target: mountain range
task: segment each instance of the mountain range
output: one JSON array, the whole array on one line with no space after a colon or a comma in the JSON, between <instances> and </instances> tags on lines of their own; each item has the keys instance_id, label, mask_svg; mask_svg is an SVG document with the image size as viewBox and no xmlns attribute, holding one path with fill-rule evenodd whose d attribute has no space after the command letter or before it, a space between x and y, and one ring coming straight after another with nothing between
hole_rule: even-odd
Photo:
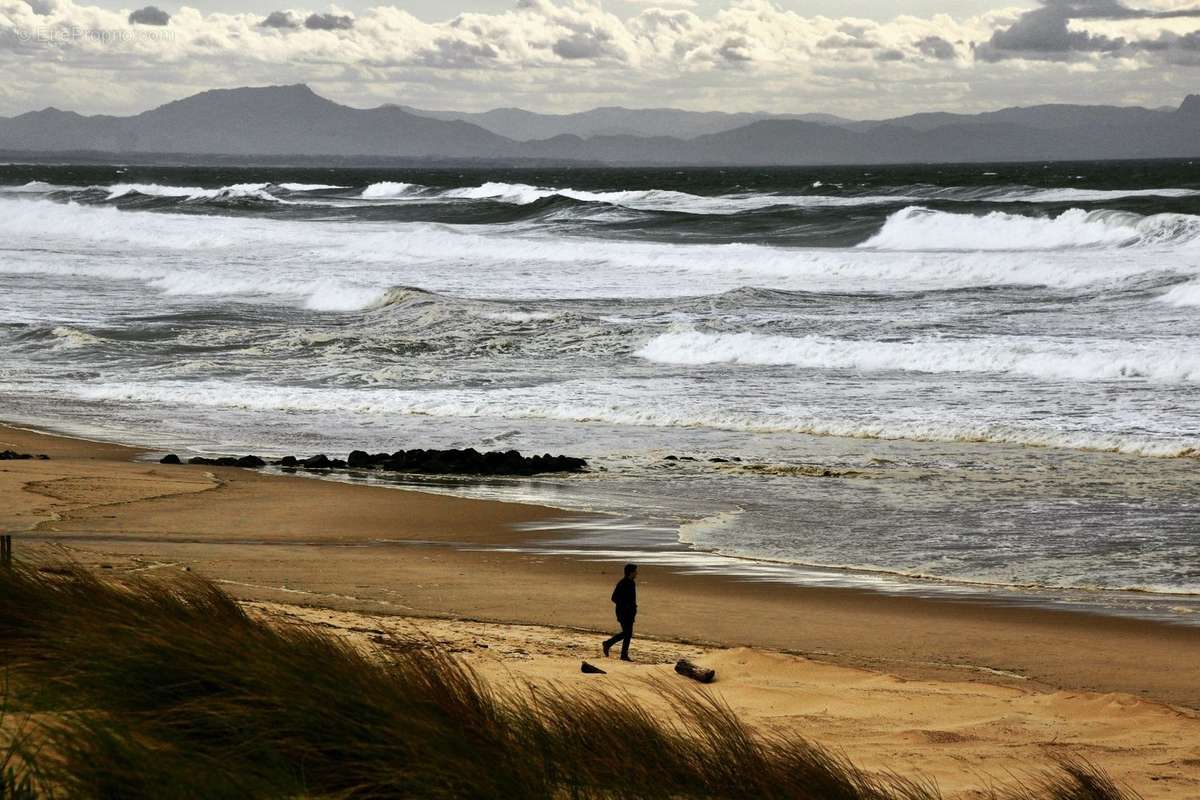
<instances>
[{"instance_id":1,"label":"mountain range","mask_svg":"<svg viewBox=\"0 0 1200 800\"><path fill-rule=\"evenodd\" d=\"M334 159L367 162L395 159L435 159L454 162L577 162L636 165L785 165L1162 158L1200 156L1200 95L1189 95L1177 109L1103 106L1044 105L973 114L930 112L889 119L859 121L823 114L730 113L607 107L574 114L552 115L507 108L480 113L426 111L392 104L368 109L351 108L321 97L304 85L209 90L132 116L84 115L52 108L0 119L0 150L9 155L111 154L120 156L185 155L203 157Z\"/></svg>"}]
</instances>

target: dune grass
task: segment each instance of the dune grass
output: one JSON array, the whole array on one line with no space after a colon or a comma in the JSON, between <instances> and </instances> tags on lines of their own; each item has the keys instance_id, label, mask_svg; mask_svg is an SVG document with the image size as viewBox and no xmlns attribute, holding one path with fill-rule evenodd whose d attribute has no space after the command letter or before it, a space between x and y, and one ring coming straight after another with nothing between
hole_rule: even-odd
<instances>
[{"instance_id":1,"label":"dune grass","mask_svg":"<svg viewBox=\"0 0 1200 800\"><path fill-rule=\"evenodd\" d=\"M520 798L794 798L798 800L933 800L941 795L931 783L861 771L844 758L794 734L754 732L709 690L668 680L658 685L674 714L652 713L628 695L595 689L570 690L541 686L497 690L443 650L426 641L368 654L317 628L255 621L215 584L195 577L107 579L70 564L47 573L20 563L0 572L0 668L12 675L12 696L37 716L34 736L0 723L0 800L25 800L37 797L104 798ZM1089 765L1071 761L1037 784L990 796L1063 800L1123 800L1129 797Z\"/></svg>"}]
</instances>

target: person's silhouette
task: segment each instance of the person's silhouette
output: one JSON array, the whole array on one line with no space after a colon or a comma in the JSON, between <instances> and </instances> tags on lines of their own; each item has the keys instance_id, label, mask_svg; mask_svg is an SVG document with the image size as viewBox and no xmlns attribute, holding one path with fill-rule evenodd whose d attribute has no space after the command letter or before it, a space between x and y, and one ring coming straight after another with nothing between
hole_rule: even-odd
<instances>
[{"instance_id":1,"label":"person's silhouette","mask_svg":"<svg viewBox=\"0 0 1200 800\"><path fill-rule=\"evenodd\" d=\"M636 588L637 564L629 563L624 566L624 576L615 586L611 599L615 606L616 617L622 630L604 642L602 646L604 656L608 657L610 650L618 641L622 641L621 659L629 662L629 647L633 632L634 621L637 613Z\"/></svg>"}]
</instances>

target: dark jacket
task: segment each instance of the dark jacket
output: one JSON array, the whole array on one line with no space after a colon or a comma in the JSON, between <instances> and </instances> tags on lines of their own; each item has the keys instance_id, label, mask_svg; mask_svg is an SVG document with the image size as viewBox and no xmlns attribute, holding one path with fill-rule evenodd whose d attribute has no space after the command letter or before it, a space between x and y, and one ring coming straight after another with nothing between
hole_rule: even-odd
<instances>
[{"instance_id":1,"label":"dark jacket","mask_svg":"<svg viewBox=\"0 0 1200 800\"><path fill-rule=\"evenodd\" d=\"M634 580L624 576L616 585L611 598L616 607L616 616L620 619L631 619L635 617L637 612L636 591L636 584Z\"/></svg>"}]
</instances>

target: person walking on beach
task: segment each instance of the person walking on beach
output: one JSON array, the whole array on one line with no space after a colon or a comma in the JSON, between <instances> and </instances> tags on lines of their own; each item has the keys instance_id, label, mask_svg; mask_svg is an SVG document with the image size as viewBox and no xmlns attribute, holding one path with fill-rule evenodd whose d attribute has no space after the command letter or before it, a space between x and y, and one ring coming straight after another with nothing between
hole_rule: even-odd
<instances>
[{"instance_id":1,"label":"person walking on beach","mask_svg":"<svg viewBox=\"0 0 1200 800\"><path fill-rule=\"evenodd\" d=\"M611 649L618 641L622 642L621 660L632 661L629 656L629 648L633 632L634 621L637 613L636 588L637 564L629 563L624 566L624 576L615 586L611 599L615 606L616 617L621 627L620 631L603 643L603 655L608 658Z\"/></svg>"}]
</instances>

